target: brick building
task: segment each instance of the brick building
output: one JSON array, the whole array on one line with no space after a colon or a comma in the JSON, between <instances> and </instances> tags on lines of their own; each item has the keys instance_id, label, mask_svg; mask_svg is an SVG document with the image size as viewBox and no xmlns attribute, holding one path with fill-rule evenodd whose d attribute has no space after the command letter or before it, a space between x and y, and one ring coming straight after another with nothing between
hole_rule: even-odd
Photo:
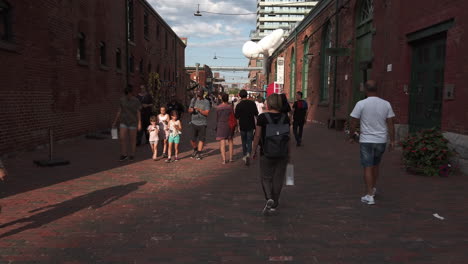
<instances>
[{"instance_id":1,"label":"brick building","mask_svg":"<svg viewBox=\"0 0 468 264\"><path fill-rule=\"evenodd\" d=\"M203 65L203 67L199 68L197 74L197 70L196 70L191 69L186 71L190 74L190 80L197 82L201 87L206 89L208 93L212 93L214 92L213 87L213 83L214 77L213 73L211 69L208 65ZM198 73L198 78L197 76Z\"/></svg>"},{"instance_id":2,"label":"brick building","mask_svg":"<svg viewBox=\"0 0 468 264\"><path fill-rule=\"evenodd\" d=\"M137 86L142 83L147 83L149 71L159 73L163 85L164 94L176 94L182 99L188 82L184 73L184 55L185 45L150 5L145 0L113 0L47 1L43 0L29 1L0 0L0 154L28 148L47 143L48 129L53 129L56 140L73 137L101 129L109 128L118 108L118 100L127 84Z\"/></svg>"},{"instance_id":3,"label":"brick building","mask_svg":"<svg viewBox=\"0 0 468 264\"><path fill-rule=\"evenodd\" d=\"M322 0L296 28L270 59L269 64L269 84L277 79L276 62L278 57L285 57L284 91L293 102L296 90L302 90L312 107L307 119L332 125L341 126L358 100L364 98L363 87L364 80L373 79L378 82L380 96L391 102L397 116L397 134L399 138L421 128L440 127L455 146L463 158L468 159L468 108L465 103L468 99L468 91L463 88L468 78L468 53L462 45L468 38L468 17L464 15L468 2L461 0L454 0L449 2L417 0L412 1L394 0L377 1L369 0Z\"/></svg>"}]
</instances>

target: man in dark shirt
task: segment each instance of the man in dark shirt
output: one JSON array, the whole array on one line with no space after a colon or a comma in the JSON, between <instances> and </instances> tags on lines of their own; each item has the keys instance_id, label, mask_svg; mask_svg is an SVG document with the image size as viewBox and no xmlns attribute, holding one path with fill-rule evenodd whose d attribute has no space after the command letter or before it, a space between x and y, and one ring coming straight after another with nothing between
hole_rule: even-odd
<instances>
[{"instance_id":1,"label":"man in dark shirt","mask_svg":"<svg viewBox=\"0 0 468 264\"><path fill-rule=\"evenodd\" d=\"M174 96L171 97L171 102L167 104L167 112L170 114L173 110L177 111L179 119L180 121L182 118L182 114L184 111L184 107L181 103L177 102L176 97Z\"/></svg>"},{"instance_id":2,"label":"man in dark shirt","mask_svg":"<svg viewBox=\"0 0 468 264\"><path fill-rule=\"evenodd\" d=\"M235 108L235 116L238 120L242 143L243 153L243 160L248 167L250 162L250 158L252 151L252 144L255 126L255 117L258 116L258 111L255 102L247 99L247 91L243 88L239 93L240 101Z\"/></svg>"},{"instance_id":3,"label":"man in dark shirt","mask_svg":"<svg viewBox=\"0 0 468 264\"><path fill-rule=\"evenodd\" d=\"M303 94L299 90L296 94L296 98L298 98L298 99L293 105L293 131L296 141L296 146L300 146L302 143L303 126L304 126L307 115L308 109L308 105L306 101L302 99Z\"/></svg>"}]
</instances>

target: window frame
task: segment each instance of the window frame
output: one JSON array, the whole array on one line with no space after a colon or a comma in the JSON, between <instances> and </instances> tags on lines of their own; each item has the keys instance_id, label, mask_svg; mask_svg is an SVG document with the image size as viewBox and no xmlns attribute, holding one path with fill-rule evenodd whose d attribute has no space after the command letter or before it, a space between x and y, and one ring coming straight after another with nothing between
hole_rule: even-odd
<instances>
[{"instance_id":1,"label":"window frame","mask_svg":"<svg viewBox=\"0 0 468 264\"><path fill-rule=\"evenodd\" d=\"M78 35L78 39L77 56L77 60L79 61L83 61L83 62L87 61L87 55L86 34L82 33L84 32L79 32Z\"/></svg>"},{"instance_id":2,"label":"window frame","mask_svg":"<svg viewBox=\"0 0 468 264\"><path fill-rule=\"evenodd\" d=\"M120 49L121 48L117 48L115 54L116 52L116 68L117 70L121 70L122 68L122 53Z\"/></svg>"},{"instance_id":3,"label":"window frame","mask_svg":"<svg viewBox=\"0 0 468 264\"><path fill-rule=\"evenodd\" d=\"M1 26L3 23L3 35L0 35L0 41L8 42L12 42L13 40L13 36L12 23L13 25L12 18L12 7L8 2L4 0L0 0L0 7L2 11L0 13L0 19L4 20L0 24ZM4 14L2 18L1 14Z\"/></svg>"},{"instance_id":4,"label":"window frame","mask_svg":"<svg viewBox=\"0 0 468 264\"><path fill-rule=\"evenodd\" d=\"M106 43L104 41L100 41L102 42L99 42L99 62L101 66L107 66L107 50Z\"/></svg>"},{"instance_id":5,"label":"window frame","mask_svg":"<svg viewBox=\"0 0 468 264\"><path fill-rule=\"evenodd\" d=\"M323 28L322 36L321 57L320 66L321 64L320 71L320 88L319 101L322 103L328 103L330 94L330 83L332 68L333 67L331 57L326 54L326 48L333 48L333 40L332 36L333 32L333 28L329 20Z\"/></svg>"},{"instance_id":6,"label":"window frame","mask_svg":"<svg viewBox=\"0 0 468 264\"><path fill-rule=\"evenodd\" d=\"M144 36L147 40L149 37L149 15L147 11L145 11L143 17L143 30Z\"/></svg>"}]
</instances>

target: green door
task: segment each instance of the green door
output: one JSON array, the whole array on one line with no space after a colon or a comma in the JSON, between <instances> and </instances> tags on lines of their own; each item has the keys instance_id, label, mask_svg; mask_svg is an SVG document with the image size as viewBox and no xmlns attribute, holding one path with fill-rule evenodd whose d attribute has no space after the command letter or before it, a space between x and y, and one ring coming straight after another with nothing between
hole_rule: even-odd
<instances>
[{"instance_id":1,"label":"green door","mask_svg":"<svg viewBox=\"0 0 468 264\"><path fill-rule=\"evenodd\" d=\"M445 61L446 39L446 35L442 34L434 37L417 42L413 45L413 49L410 90L409 120L410 132L415 132L422 129L433 128L440 128L441 124L441 117L444 76Z\"/></svg>"},{"instance_id":2,"label":"green door","mask_svg":"<svg viewBox=\"0 0 468 264\"><path fill-rule=\"evenodd\" d=\"M355 58L353 76L353 86L354 90L353 97L353 101L350 107L354 107L355 103L365 97L365 94L362 88L367 80L371 79L371 72L373 56L372 47L373 35L375 31L373 27L373 19L374 11L373 0L362 0L358 2L359 7L357 12L356 27L356 39Z\"/></svg>"}]
</instances>

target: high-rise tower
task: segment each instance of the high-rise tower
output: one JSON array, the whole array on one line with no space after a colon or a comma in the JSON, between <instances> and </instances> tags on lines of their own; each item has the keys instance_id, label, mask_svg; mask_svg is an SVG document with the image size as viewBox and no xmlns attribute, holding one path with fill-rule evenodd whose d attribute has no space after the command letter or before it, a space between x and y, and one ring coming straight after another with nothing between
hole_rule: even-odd
<instances>
[{"instance_id":1,"label":"high-rise tower","mask_svg":"<svg viewBox=\"0 0 468 264\"><path fill-rule=\"evenodd\" d=\"M319 1L305 0L257 0L257 21L256 30L252 30L250 35L251 41L257 41L264 37L276 29L281 28L285 30L285 36L287 36L297 23L302 21L303 19L318 2Z\"/></svg>"}]
</instances>

